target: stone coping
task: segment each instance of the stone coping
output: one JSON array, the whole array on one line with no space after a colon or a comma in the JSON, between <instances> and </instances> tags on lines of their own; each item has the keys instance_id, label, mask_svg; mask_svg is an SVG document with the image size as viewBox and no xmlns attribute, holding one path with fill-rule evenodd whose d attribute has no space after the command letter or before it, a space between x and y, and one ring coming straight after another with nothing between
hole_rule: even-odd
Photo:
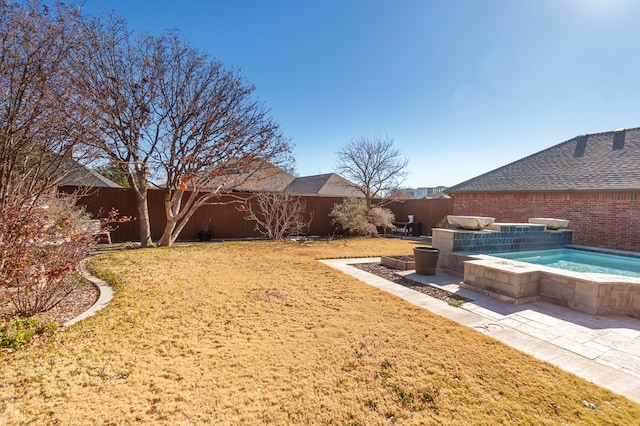
<instances>
[{"instance_id":1,"label":"stone coping","mask_svg":"<svg viewBox=\"0 0 640 426\"><path fill-rule=\"evenodd\" d=\"M619 275L590 272L580 272L551 267L524 262L513 259L507 259L491 256L491 254L470 254L469 252L468 256L476 259L471 262L482 264L483 266L513 272L522 271L524 270L519 268L528 268L528 271L536 270L548 273L586 281L613 283L627 283L640 284L640 278L631 277ZM607 253L611 255L616 253ZM576 248L579 246L571 246Z\"/></svg>"},{"instance_id":2,"label":"stone coping","mask_svg":"<svg viewBox=\"0 0 640 426\"><path fill-rule=\"evenodd\" d=\"M526 303L537 298L592 315L628 315L636 318L640 317L640 307L637 302L640 298L640 278L589 272L578 272L485 255L475 255L473 260L465 262L463 282L465 286L495 297L500 294L500 300L507 298L512 302L517 304Z\"/></svg>"}]
</instances>

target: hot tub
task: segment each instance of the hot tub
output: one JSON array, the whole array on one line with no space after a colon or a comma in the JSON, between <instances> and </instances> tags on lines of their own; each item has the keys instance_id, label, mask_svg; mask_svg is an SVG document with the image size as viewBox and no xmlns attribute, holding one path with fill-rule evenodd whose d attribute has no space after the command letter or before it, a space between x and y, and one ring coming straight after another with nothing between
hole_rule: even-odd
<instances>
[{"instance_id":1,"label":"hot tub","mask_svg":"<svg viewBox=\"0 0 640 426\"><path fill-rule=\"evenodd\" d=\"M469 256L474 260L464 262L464 280L462 286L504 300L517 304L541 300L567 307L593 315L627 315L640 319L640 278L638 274L640 263L637 253L631 253L627 256L614 255L591 248L573 246L582 250L554 250Z\"/></svg>"}]
</instances>

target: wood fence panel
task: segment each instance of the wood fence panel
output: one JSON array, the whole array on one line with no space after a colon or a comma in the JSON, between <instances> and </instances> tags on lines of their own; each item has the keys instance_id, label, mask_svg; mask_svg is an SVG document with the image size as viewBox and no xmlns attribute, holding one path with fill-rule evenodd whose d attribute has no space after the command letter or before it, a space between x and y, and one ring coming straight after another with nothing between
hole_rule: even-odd
<instances>
[{"instance_id":1,"label":"wood fence panel","mask_svg":"<svg viewBox=\"0 0 640 426\"><path fill-rule=\"evenodd\" d=\"M335 234L335 228L331 222L329 214L335 205L340 203L345 199L341 197L309 196L305 197L301 197L305 200L307 208L307 212L313 212L313 217L308 235L326 236Z\"/></svg>"},{"instance_id":2,"label":"wood fence panel","mask_svg":"<svg viewBox=\"0 0 640 426\"><path fill-rule=\"evenodd\" d=\"M232 203L242 199L249 199L255 194L247 193L240 193L232 195L224 195L214 201L218 204L204 206L197 210L179 236L178 241L197 241L199 231L207 229L211 231L214 239L253 238L261 236L254 228L254 222L245 220L246 213L238 210L239 203ZM95 217L103 217L112 207L117 209L121 215L136 217L134 221L121 224L111 234L113 242L139 241L139 224L135 191L128 188L93 188L78 201ZM408 214L414 214L416 222L423 222L423 235L428 235L443 217L453 212L453 199L421 199L390 203L388 207L393 211L398 221L406 221ZM335 233L329 214L334 205L343 202L343 197L303 196L307 212L314 212L308 235L327 236ZM161 237L166 221L164 210L164 190L148 189L148 207L151 226L152 239L156 241ZM75 191L76 187L62 187L61 191L69 193Z\"/></svg>"},{"instance_id":3,"label":"wood fence panel","mask_svg":"<svg viewBox=\"0 0 640 426\"><path fill-rule=\"evenodd\" d=\"M109 211L113 208L118 209L120 216L131 216L136 218L134 221L120 224L117 227L111 234L112 241L116 242L131 241L139 241L139 229L136 197L135 192L127 188L79 188L72 186L65 186L60 188L61 192L70 194L75 193L80 196L78 204L84 206L87 212L91 214L94 218L99 218L106 217Z\"/></svg>"},{"instance_id":4,"label":"wood fence panel","mask_svg":"<svg viewBox=\"0 0 640 426\"><path fill-rule=\"evenodd\" d=\"M429 199L412 199L391 203L387 207L394 212L397 221L408 221L408 215L414 215L414 222L422 222L422 235L431 235L431 229L438 226L438 224L446 215L453 214L453 198Z\"/></svg>"}]
</instances>

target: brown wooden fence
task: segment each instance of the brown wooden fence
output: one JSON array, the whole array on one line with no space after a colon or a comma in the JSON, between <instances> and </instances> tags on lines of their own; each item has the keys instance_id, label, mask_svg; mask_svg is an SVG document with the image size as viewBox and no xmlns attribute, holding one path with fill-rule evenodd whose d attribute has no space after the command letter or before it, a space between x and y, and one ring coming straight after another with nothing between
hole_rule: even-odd
<instances>
[{"instance_id":1,"label":"brown wooden fence","mask_svg":"<svg viewBox=\"0 0 640 426\"><path fill-rule=\"evenodd\" d=\"M254 222L243 219L246 213L237 210L238 204L206 205L198 209L181 233L179 241L197 241L198 232L208 228L216 239L252 238L261 236L254 228ZM112 208L118 209L120 215L137 217L137 205L135 193L131 188L93 188L79 201L93 217L103 216ZM409 214L414 214L416 222L421 222L423 226L422 235L430 235L430 231L445 215L453 213L453 199L423 199L394 202L386 206L393 211L398 221L406 221ZM329 213L335 204L342 202L343 197L303 196L308 212L313 212L313 218L308 235L328 236L336 233L329 217ZM162 190L150 189L148 195L148 202L152 239L155 241L159 239L166 223ZM139 241L139 226L137 219L131 222L121 224L110 234L113 242L132 241ZM239 193L232 196L221 196L218 201L223 203L240 198L249 198L253 194ZM77 188L71 187L64 187L61 191L72 192Z\"/></svg>"},{"instance_id":2,"label":"brown wooden fence","mask_svg":"<svg viewBox=\"0 0 640 426\"><path fill-rule=\"evenodd\" d=\"M407 221L409 215L414 215L414 221L422 223L422 235L431 235L431 229L435 227L448 215L453 214L454 198L443 198L441 199L412 199L401 202L394 202L386 206L393 211L397 221Z\"/></svg>"}]
</instances>

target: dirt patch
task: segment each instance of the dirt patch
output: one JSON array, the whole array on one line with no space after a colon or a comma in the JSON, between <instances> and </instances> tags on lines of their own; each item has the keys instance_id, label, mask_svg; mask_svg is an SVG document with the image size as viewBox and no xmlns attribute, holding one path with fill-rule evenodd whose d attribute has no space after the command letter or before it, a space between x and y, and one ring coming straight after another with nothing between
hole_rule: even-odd
<instances>
[{"instance_id":1,"label":"dirt patch","mask_svg":"<svg viewBox=\"0 0 640 426\"><path fill-rule=\"evenodd\" d=\"M350 265L373 274L392 282L399 284L411 289L444 301L453 303L457 301L470 301L469 299L459 296L442 289L430 285L418 283L402 276L396 273L394 269L389 268L379 263L360 263ZM413 256L403 256L409 258L413 259Z\"/></svg>"}]
</instances>

